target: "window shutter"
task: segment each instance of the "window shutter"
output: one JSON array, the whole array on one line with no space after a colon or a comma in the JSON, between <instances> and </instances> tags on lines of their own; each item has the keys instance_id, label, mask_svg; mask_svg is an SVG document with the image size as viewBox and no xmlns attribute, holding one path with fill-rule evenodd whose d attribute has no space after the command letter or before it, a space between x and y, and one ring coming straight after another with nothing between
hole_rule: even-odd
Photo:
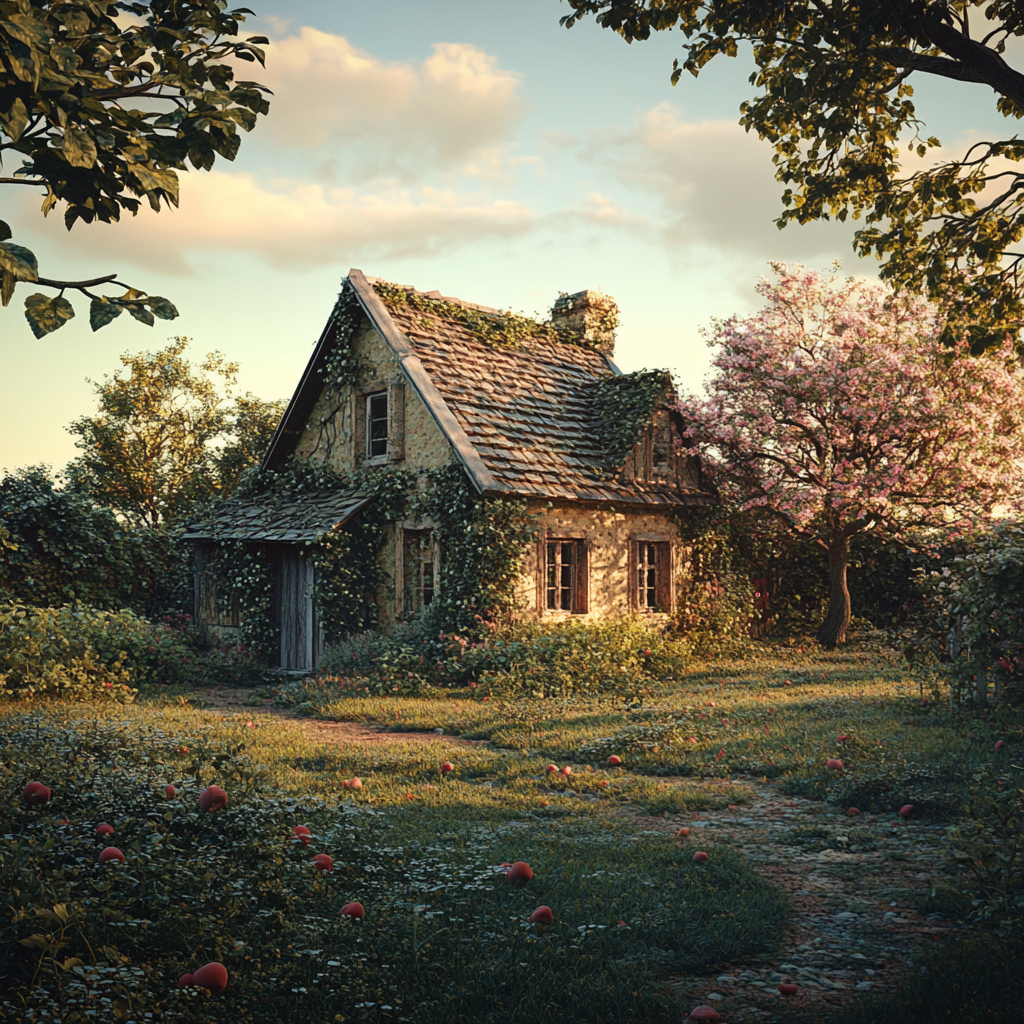
<instances>
[{"instance_id":1,"label":"window shutter","mask_svg":"<svg viewBox=\"0 0 1024 1024\"><path fill-rule=\"evenodd\" d=\"M581 540L575 543L576 567L574 604L573 611L577 614L586 614L589 609L589 553L587 543Z\"/></svg>"},{"instance_id":2,"label":"window shutter","mask_svg":"<svg viewBox=\"0 0 1024 1024\"><path fill-rule=\"evenodd\" d=\"M657 603L660 611L668 612L672 610L673 587L671 547L671 542L660 542L656 545L657 553Z\"/></svg>"},{"instance_id":3,"label":"window shutter","mask_svg":"<svg viewBox=\"0 0 1024 1024\"><path fill-rule=\"evenodd\" d=\"M395 461L404 459L405 398L405 385L400 382L392 382L387 386L389 419L388 454L391 459Z\"/></svg>"},{"instance_id":4,"label":"window shutter","mask_svg":"<svg viewBox=\"0 0 1024 1024\"><path fill-rule=\"evenodd\" d=\"M631 611L636 611L638 608L638 582L637 578L638 566L638 541L629 541L628 566L628 581L627 585L628 599L628 606Z\"/></svg>"}]
</instances>

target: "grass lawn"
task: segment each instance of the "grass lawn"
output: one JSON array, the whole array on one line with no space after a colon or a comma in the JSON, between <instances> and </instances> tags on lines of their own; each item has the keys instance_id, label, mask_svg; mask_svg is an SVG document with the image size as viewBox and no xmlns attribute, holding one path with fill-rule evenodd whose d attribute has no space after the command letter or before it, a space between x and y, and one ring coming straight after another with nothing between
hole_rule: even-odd
<instances>
[{"instance_id":1,"label":"grass lawn","mask_svg":"<svg viewBox=\"0 0 1024 1024\"><path fill-rule=\"evenodd\" d=\"M285 714L271 694L147 690L136 705L8 704L1 709L5 844L0 865L11 908L3 927L0 1014L18 1021L413 1021L418 1022L675 1021L695 1003L679 980L779 956L782 931L793 926L794 901L754 851L716 831L675 834L700 815L740 817L769 791L789 801L826 798L833 811L855 804L868 816L914 803L922 820L941 823L955 814L975 772L990 768L1020 786L1022 716L953 717L885 650L856 649L836 655L767 651L757 659L699 665L668 686L631 699L537 700L467 689L394 699L344 696L331 681L311 681L289 699L307 715ZM805 836L785 825L797 850L872 848L872 835L841 837L831 825L815 825ZM177 985L178 977L212 960L226 965L230 982L223 996ZM833 1019L819 1006L776 1000L760 1019ZM31 778L54 790L45 809L25 809L18 794ZM197 795L212 782L228 791L227 809L201 814ZM533 867L532 881L508 882L501 865L522 859ZM109 844L123 851L125 864L98 865L96 855ZM361 924L337 914L352 899L367 909ZM318 874L309 864L316 852L333 858L331 873ZM528 923L539 904L553 909L552 926ZM296 824L310 828L309 847L292 836ZM548 774L547 764L573 768L570 776ZM114 825L112 837L95 836L100 821ZM703 867L692 860L697 848L711 855ZM824 768L836 756L845 762L841 773ZM358 775L361 789L342 785Z\"/></svg>"}]
</instances>

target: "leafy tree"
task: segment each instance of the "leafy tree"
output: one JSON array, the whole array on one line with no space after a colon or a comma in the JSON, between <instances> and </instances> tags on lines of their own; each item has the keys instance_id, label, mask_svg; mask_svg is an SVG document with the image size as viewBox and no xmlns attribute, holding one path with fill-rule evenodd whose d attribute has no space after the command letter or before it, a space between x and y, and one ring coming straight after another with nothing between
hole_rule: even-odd
<instances>
[{"instance_id":1,"label":"leafy tree","mask_svg":"<svg viewBox=\"0 0 1024 1024\"><path fill-rule=\"evenodd\" d=\"M209 353L197 369L183 356L189 339L180 337L156 353L125 354L120 359L129 374L108 376L94 386L99 406L97 415L80 417L68 427L83 453L70 467L73 478L99 501L134 523L154 526L189 515L201 504L232 492L243 470L259 462L283 408L281 403L266 403L250 394L232 397L239 367L217 352Z\"/></svg>"},{"instance_id":2,"label":"leafy tree","mask_svg":"<svg viewBox=\"0 0 1024 1024\"><path fill-rule=\"evenodd\" d=\"M686 37L685 56L674 63L673 84L685 70L696 77L718 55L735 57L741 43L750 43L757 69L750 80L759 93L741 106L741 124L773 143L778 179L787 185L778 224L863 217L867 226L856 233L855 249L884 259L882 275L894 285L943 299L953 291L963 315L945 339L958 342L966 324L974 351L1001 344L1006 331L1019 329L1024 315L1021 240L1024 230L1024 174L1012 166L1024 158L1024 142L1013 133L1001 140L975 143L961 159L948 159L928 169L909 171L900 163L903 146L923 158L940 140L920 135L924 126L913 102L913 76L931 76L992 87L997 111L1010 118L1024 116L1024 75L1005 60L1006 42L1024 34L1024 4L1015 0L567 0L574 12L561 20L569 27L588 14L629 41L648 39L652 32L677 29Z\"/></svg>"},{"instance_id":3,"label":"leafy tree","mask_svg":"<svg viewBox=\"0 0 1024 1024\"><path fill-rule=\"evenodd\" d=\"M178 604L188 605L191 572L169 531L133 529L111 510L97 505L85 491L53 477L45 467L31 467L0 477L0 600L47 607L80 603L105 610L129 608L144 614L159 614Z\"/></svg>"},{"instance_id":4,"label":"leafy tree","mask_svg":"<svg viewBox=\"0 0 1024 1024\"><path fill-rule=\"evenodd\" d=\"M933 306L863 282L839 280L776 264L777 283L762 280L758 290L768 303L757 315L718 322L708 342L717 348L706 398L685 399L681 409L692 421L691 438L719 479L724 493L745 509L762 509L796 532L814 539L829 555L829 605L817 638L830 648L844 641L851 611L847 577L851 537L869 530L896 541L921 528L950 533L969 527L1022 494L1018 461L1024 457L1024 388L1010 340L991 354L972 359L966 339L947 347L942 340L944 325Z\"/></svg>"},{"instance_id":5,"label":"leafy tree","mask_svg":"<svg viewBox=\"0 0 1024 1024\"><path fill-rule=\"evenodd\" d=\"M12 176L0 178L0 185L42 187L44 217L61 202L69 231L76 222L117 222L124 210L136 215L144 198L158 212L162 203L178 205L178 170L211 168L217 155L233 160L241 142L236 129L252 130L259 114L269 111L265 88L252 81L234 82L233 59L264 62L263 37L236 38L248 9L228 10L225 0L148 0L144 2L110 2L106 0L0 0L0 163L8 150L26 158ZM91 299L90 324L95 331L124 312L151 326L155 317L172 320L178 313L170 301L123 284L114 273L74 282L40 277L34 253L10 241L12 229L0 220L0 302L8 306L19 281L57 290L55 297L36 292L26 298L26 317L37 338L56 330L76 314L64 292L77 290ZM105 285L128 289L112 297L90 290Z\"/></svg>"}]
</instances>

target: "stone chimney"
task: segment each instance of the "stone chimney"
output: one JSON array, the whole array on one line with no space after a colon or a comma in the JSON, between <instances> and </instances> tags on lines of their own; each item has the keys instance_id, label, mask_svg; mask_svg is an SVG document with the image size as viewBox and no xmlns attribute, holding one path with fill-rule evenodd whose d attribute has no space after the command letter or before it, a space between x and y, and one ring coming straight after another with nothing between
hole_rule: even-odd
<instances>
[{"instance_id":1,"label":"stone chimney","mask_svg":"<svg viewBox=\"0 0 1024 1024\"><path fill-rule=\"evenodd\" d=\"M618 306L612 298L599 291L585 290L572 294L560 293L551 310L551 326L560 331L566 331L573 335L576 343L609 355L614 351L615 333L618 323Z\"/></svg>"}]
</instances>

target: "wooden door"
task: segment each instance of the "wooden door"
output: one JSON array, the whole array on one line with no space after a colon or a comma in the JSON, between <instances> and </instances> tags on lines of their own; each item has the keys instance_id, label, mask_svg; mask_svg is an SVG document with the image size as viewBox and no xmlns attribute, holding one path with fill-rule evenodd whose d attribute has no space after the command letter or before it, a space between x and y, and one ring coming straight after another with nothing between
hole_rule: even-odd
<instances>
[{"instance_id":1,"label":"wooden door","mask_svg":"<svg viewBox=\"0 0 1024 1024\"><path fill-rule=\"evenodd\" d=\"M302 558L297 548L289 547L283 551L280 564L280 667L287 670L300 671L312 671L315 665L318 646L313 597L314 567L307 558Z\"/></svg>"}]
</instances>

